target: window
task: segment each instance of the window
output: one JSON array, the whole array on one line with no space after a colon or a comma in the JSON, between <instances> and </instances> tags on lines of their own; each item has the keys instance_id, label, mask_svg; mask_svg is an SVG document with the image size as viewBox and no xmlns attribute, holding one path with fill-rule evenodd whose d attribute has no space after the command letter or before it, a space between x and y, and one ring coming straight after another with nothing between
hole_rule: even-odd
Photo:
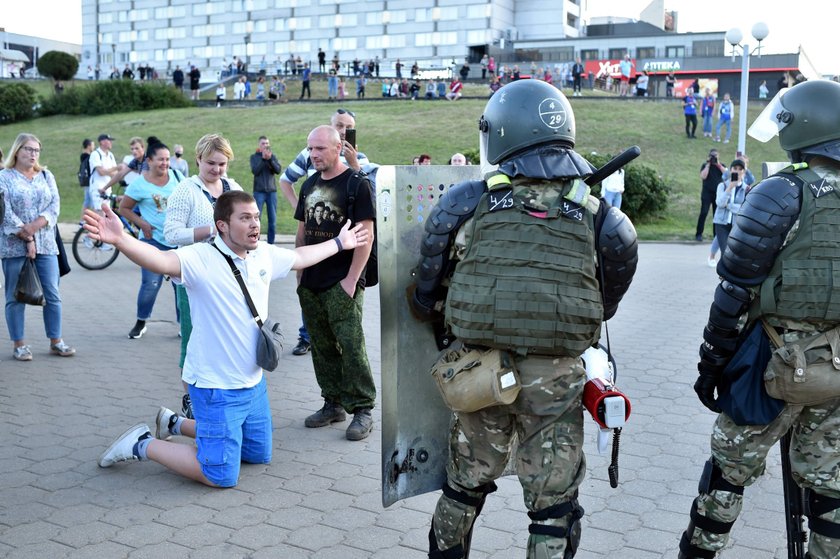
<instances>
[{"instance_id":1,"label":"window","mask_svg":"<svg viewBox=\"0 0 840 559\"><path fill-rule=\"evenodd\" d=\"M156 40L179 39L186 38L186 28L182 27L166 27L155 29L155 33L154 37Z\"/></svg>"},{"instance_id":2,"label":"window","mask_svg":"<svg viewBox=\"0 0 840 559\"><path fill-rule=\"evenodd\" d=\"M365 49L374 50L390 48L401 48L405 46L406 42L406 35L399 34L401 35L381 35L369 36L365 38Z\"/></svg>"},{"instance_id":3,"label":"window","mask_svg":"<svg viewBox=\"0 0 840 559\"><path fill-rule=\"evenodd\" d=\"M319 17L319 27L323 29L326 28L326 29L345 26L350 27L356 26L358 21L357 14L332 14Z\"/></svg>"},{"instance_id":4,"label":"window","mask_svg":"<svg viewBox=\"0 0 840 559\"><path fill-rule=\"evenodd\" d=\"M441 7L434 10L438 10L438 13L432 15L434 19L443 21L454 20L458 19L458 7Z\"/></svg>"},{"instance_id":5,"label":"window","mask_svg":"<svg viewBox=\"0 0 840 559\"><path fill-rule=\"evenodd\" d=\"M193 4L193 15L208 15L224 13L228 11L228 0L217 0L215 1L208 1L203 3Z\"/></svg>"},{"instance_id":6,"label":"window","mask_svg":"<svg viewBox=\"0 0 840 559\"><path fill-rule=\"evenodd\" d=\"M384 17L383 17L385 12L381 12L377 11L378 12L368 12L366 15L366 25L375 25L382 24Z\"/></svg>"},{"instance_id":7,"label":"window","mask_svg":"<svg viewBox=\"0 0 840 559\"><path fill-rule=\"evenodd\" d=\"M218 35L225 35L225 24L221 24L201 25L194 26L193 31L194 29L193 35L196 37L210 37Z\"/></svg>"},{"instance_id":8,"label":"window","mask_svg":"<svg viewBox=\"0 0 840 559\"><path fill-rule=\"evenodd\" d=\"M666 49L666 58L685 58L685 46L667 46Z\"/></svg>"},{"instance_id":9,"label":"window","mask_svg":"<svg viewBox=\"0 0 840 559\"><path fill-rule=\"evenodd\" d=\"M489 35L489 30L480 30L467 31L467 45L484 45L488 43L490 38Z\"/></svg>"},{"instance_id":10,"label":"window","mask_svg":"<svg viewBox=\"0 0 840 559\"><path fill-rule=\"evenodd\" d=\"M128 43L136 40L136 31L123 31L118 33L118 43Z\"/></svg>"},{"instance_id":11,"label":"window","mask_svg":"<svg viewBox=\"0 0 840 559\"><path fill-rule=\"evenodd\" d=\"M609 48L609 59L623 59L627 52L627 48Z\"/></svg>"},{"instance_id":12,"label":"window","mask_svg":"<svg viewBox=\"0 0 840 559\"><path fill-rule=\"evenodd\" d=\"M149 19L149 10L145 9L134 9L129 12L129 16L130 21L134 22L141 21L145 21Z\"/></svg>"},{"instance_id":13,"label":"window","mask_svg":"<svg viewBox=\"0 0 840 559\"><path fill-rule=\"evenodd\" d=\"M576 28L578 27L579 18L575 15L569 12L567 12L566 22L566 26L567 25L571 27Z\"/></svg>"},{"instance_id":14,"label":"window","mask_svg":"<svg viewBox=\"0 0 840 559\"><path fill-rule=\"evenodd\" d=\"M467 19L472 19L489 18L491 15L491 6L490 3L482 5L471 5L467 7Z\"/></svg>"},{"instance_id":15,"label":"window","mask_svg":"<svg viewBox=\"0 0 840 559\"><path fill-rule=\"evenodd\" d=\"M432 9L428 8L421 9L415 9L415 16L414 20L417 22L423 22L432 21Z\"/></svg>"},{"instance_id":16,"label":"window","mask_svg":"<svg viewBox=\"0 0 840 559\"><path fill-rule=\"evenodd\" d=\"M383 12L383 23L389 24L405 23L407 20L407 10L395 10L393 11L387 11Z\"/></svg>"},{"instance_id":17,"label":"window","mask_svg":"<svg viewBox=\"0 0 840 559\"><path fill-rule=\"evenodd\" d=\"M693 55L697 57L712 57L725 56L725 45L719 41L695 41L692 43Z\"/></svg>"},{"instance_id":18,"label":"window","mask_svg":"<svg viewBox=\"0 0 840 559\"><path fill-rule=\"evenodd\" d=\"M268 20L259 20L255 22L254 23L254 32L267 32L269 31L268 24L269 24Z\"/></svg>"},{"instance_id":19,"label":"window","mask_svg":"<svg viewBox=\"0 0 840 559\"><path fill-rule=\"evenodd\" d=\"M333 44L333 50L340 51L348 51L357 49L358 41L356 37L342 37L338 38L334 38L332 42Z\"/></svg>"},{"instance_id":20,"label":"window","mask_svg":"<svg viewBox=\"0 0 840 559\"><path fill-rule=\"evenodd\" d=\"M638 47L636 50L636 57L641 59L656 58L655 51L655 47Z\"/></svg>"},{"instance_id":21,"label":"window","mask_svg":"<svg viewBox=\"0 0 840 559\"><path fill-rule=\"evenodd\" d=\"M181 18L186 16L186 6L170 6L168 7L161 7L155 9L155 20Z\"/></svg>"},{"instance_id":22,"label":"window","mask_svg":"<svg viewBox=\"0 0 840 559\"><path fill-rule=\"evenodd\" d=\"M100 13L98 17L98 22L100 25L109 24L113 23L113 13Z\"/></svg>"},{"instance_id":23,"label":"window","mask_svg":"<svg viewBox=\"0 0 840 559\"><path fill-rule=\"evenodd\" d=\"M457 32L433 32L431 33L420 33L415 35L415 46L419 47L428 46L451 45L457 43Z\"/></svg>"},{"instance_id":24,"label":"window","mask_svg":"<svg viewBox=\"0 0 840 559\"><path fill-rule=\"evenodd\" d=\"M582 61L593 60L597 60L600 58L598 49L588 49L586 50L580 50L580 56Z\"/></svg>"}]
</instances>

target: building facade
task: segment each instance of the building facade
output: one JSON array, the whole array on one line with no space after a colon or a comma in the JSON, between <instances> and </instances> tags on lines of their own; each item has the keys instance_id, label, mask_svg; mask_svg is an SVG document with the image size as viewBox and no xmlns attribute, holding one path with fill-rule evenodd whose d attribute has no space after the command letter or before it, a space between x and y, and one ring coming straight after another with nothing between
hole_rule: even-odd
<instances>
[{"instance_id":1,"label":"building facade","mask_svg":"<svg viewBox=\"0 0 840 559\"><path fill-rule=\"evenodd\" d=\"M318 49L322 49L330 61L336 54L343 65L354 59L369 60L378 56L383 63L383 75L393 75L393 66L397 59L409 65L416 61L423 67L447 66L466 57L476 61L494 44L503 46L510 41L573 37L581 35L582 18L580 0L362 0L144 0L83 0L83 67L99 64L103 70L141 64L151 66L162 73L191 64L201 69L217 70L237 57L251 67L283 68L289 55L300 56L302 60L316 66Z\"/></svg>"}]
</instances>

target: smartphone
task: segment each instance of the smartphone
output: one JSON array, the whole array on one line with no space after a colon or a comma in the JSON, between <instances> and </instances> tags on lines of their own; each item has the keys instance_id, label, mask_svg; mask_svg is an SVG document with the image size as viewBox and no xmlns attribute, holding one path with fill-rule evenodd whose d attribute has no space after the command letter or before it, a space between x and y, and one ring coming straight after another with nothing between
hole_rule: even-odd
<instances>
[{"instance_id":1,"label":"smartphone","mask_svg":"<svg viewBox=\"0 0 840 559\"><path fill-rule=\"evenodd\" d=\"M356 144L356 129L349 128L345 130L345 139L355 150Z\"/></svg>"},{"instance_id":2,"label":"smartphone","mask_svg":"<svg viewBox=\"0 0 840 559\"><path fill-rule=\"evenodd\" d=\"M739 177L738 173L736 172L732 172L731 175L731 181L736 182L738 181Z\"/></svg>"}]
</instances>

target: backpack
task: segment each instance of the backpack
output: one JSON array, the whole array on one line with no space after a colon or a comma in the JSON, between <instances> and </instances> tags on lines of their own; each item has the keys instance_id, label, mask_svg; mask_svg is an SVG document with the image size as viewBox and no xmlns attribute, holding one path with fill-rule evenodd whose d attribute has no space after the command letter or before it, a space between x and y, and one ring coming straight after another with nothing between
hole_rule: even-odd
<instances>
[{"instance_id":1,"label":"backpack","mask_svg":"<svg viewBox=\"0 0 840 559\"><path fill-rule=\"evenodd\" d=\"M89 164L90 154L84 154L84 157L81 159L79 169L77 175L78 180L81 187L86 187L90 186L90 182L91 172Z\"/></svg>"},{"instance_id":2,"label":"backpack","mask_svg":"<svg viewBox=\"0 0 840 559\"><path fill-rule=\"evenodd\" d=\"M371 198L375 205L375 191L370 180L354 172L348 180L347 185L347 206L348 218L354 226L355 224L353 209L359 186L363 180L366 181L371 192ZM378 284L379 280L376 235L376 220L374 217L373 224L374 240L364 273L365 283L365 287L372 287Z\"/></svg>"}]
</instances>

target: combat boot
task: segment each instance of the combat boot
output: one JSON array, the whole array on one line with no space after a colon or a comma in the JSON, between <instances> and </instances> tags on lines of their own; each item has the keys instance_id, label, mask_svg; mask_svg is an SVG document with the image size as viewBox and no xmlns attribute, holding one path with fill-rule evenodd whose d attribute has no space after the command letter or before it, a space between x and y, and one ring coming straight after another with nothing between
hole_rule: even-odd
<instances>
[{"instance_id":1,"label":"combat boot","mask_svg":"<svg viewBox=\"0 0 840 559\"><path fill-rule=\"evenodd\" d=\"M346 437L348 440L357 441L367 438L372 430L373 426L373 422L370 408L362 408L355 410L353 419L346 431Z\"/></svg>"},{"instance_id":2,"label":"combat boot","mask_svg":"<svg viewBox=\"0 0 840 559\"><path fill-rule=\"evenodd\" d=\"M305 426L309 428L317 428L329 425L336 422L341 422L346 420L346 414L341 405L330 400L325 399L323 407L318 411L312 414L305 419Z\"/></svg>"}]
</instances>

